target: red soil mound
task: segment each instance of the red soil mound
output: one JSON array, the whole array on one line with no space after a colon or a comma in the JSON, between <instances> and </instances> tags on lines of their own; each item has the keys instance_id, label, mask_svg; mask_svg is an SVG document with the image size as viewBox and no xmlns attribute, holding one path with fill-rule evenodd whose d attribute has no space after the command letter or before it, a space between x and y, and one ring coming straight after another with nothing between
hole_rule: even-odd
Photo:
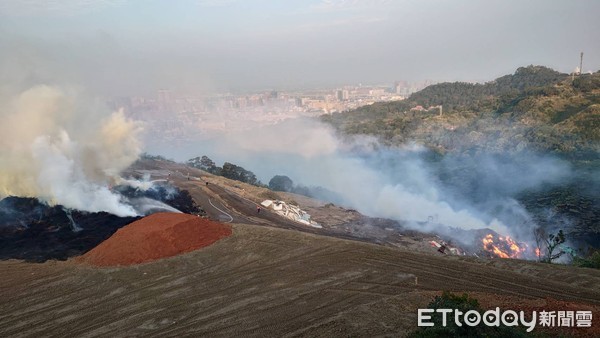
<instances>
[{"instance_id":1,"label":"red soil mound","mask_svg":"<svg viewBox=\"0 0 600 338\"><path fill-rule=\"evenodd\" d=\"M122 266L143 263L192 251L212 244L220 239L231 235L232 231L231 226L186 214L174 213L156 213L134 222L120 229L108 239L81 257L81 261L96 266Z\"/></svg>"}]
</instances>

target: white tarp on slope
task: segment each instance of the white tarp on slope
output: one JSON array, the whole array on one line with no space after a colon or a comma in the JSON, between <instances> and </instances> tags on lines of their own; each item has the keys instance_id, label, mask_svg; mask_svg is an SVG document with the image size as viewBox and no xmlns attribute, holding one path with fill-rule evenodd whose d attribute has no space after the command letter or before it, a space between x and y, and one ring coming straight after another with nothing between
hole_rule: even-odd
<instances>
[{"instance_id":1,"label":"white tarp on slope","mask_svg":"<svg viewBox=\"0 0 600 338\"><path fill-rule=\"evenodd\" d=\"M310 226L317 228L322 228L322 226L315 222L310 220L310 215L296 206L288 204L282 201L264 200L261 205L274 211L278 214L282 216L297 222Z\"/></svg>"}]
</instances>

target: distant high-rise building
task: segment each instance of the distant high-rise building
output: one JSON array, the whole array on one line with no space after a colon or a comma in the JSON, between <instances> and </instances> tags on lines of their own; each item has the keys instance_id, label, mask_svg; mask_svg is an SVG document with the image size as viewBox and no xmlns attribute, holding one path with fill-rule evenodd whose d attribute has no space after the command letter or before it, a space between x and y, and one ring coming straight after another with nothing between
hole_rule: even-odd
<instances>
[{"instance_id":1,"label":"distant high-rise building","mask_svg":"<svg viewBox=\"0 0 600 338\"><path fill-rule=\"evenodd\" d=\"M405 94L406 92L406 88L410 87L406 81L396 81L394 84L394 86L392 91L397 94Z\"/></svg>"},{"instance_id":2,"label":"distant high-rise building","mask_svg":"<svg viewBox=\"0 0 600 338\"><path fill-rule=\"evenodd\" d=\"M169 102L171 99L171 92L170 90L162 89L157 91L157 98L159 102Z\"/></svg>"},{"instance_id":3,"label":"distant high-rise building","mask_svg":"<svg viewBox=\"0 0 600 338\"><path fill-rule=\"evenodd\" d=\"M157 103L160 109L169 109L172 105L172 94L170 90L162 89L157 91Z\"/></svg>"},{"instance_id":4,"label":"distant high-rise building","mask_svg":"<svg viewBox=\"0 0 600 338\"><path fill-rule=\"evenodd\" d=\"M348 90L338 90L337 89L336 96L339 101L345 101L349 99L349 94Z\"/></svg>"}]
</instances>

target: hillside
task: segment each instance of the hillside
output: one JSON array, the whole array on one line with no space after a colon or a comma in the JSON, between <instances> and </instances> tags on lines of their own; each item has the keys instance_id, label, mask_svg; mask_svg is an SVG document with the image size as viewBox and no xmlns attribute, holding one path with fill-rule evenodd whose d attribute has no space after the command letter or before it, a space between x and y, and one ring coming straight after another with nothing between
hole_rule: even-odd
<instances>
[{"instance_id":1,"label":"hillside","mask_svg":"<svg viewBox=\"0 0 600 338\"><path fill-rule=\"evenodd\" d=\"M466 292L480 300L484 307L520 310L563 309L591 310L596 321L600 305L600 271L514 260L480 260L463 257L424 254L411 251L269 227L234 223L232 235L198 251L137 266L103 269L78 265L71 261L30 264L13 260L1 261L0 332L3 336L199 336L279 337L284 336L403 336L417 328L417 309L425 307L442 289L459 293ZM581 327L576 334L592 336L596 331ZM556 336L558 330L552 329L549 335Z\"/></svg>"},{"instance_id":2,"label":"hillside","mask_svg":"<svg viewBox=\"0 0 600 338\"><path fill-rule=\"evenodd\" d=\"M367 134L377 136L386 144L394 145L415 141L441 153L452 152L464 153L491 152L519 152L525 150L552 152L571 157L596 157L600 147L600 73L580 75L573 81L569 76L541 66L520 67L515 73L484 84L456 83L444 83L430 86L403 101L373 104L353 111L322 116L322 120L332 125L343 134Z\"/></svg>"},{"instance_id":3,"label":"hillside","mask_svg":"<svg viewBox=\"0 0 600 338\"><path fill-rule=\"evenodd\" d=\"M595 238L600 234L600 182L597 177L600 164L600 72L572 78L545 67L529 66L485 84L445 83L430 86L403 101L375 104L352 111L322 116L322 120L333 125L341 135L366 134L376 136L385 145L399 145L414 142L433 150L427 154L427 162L436 168L440 182L460 192L475 203L485 198L489 192L484 184L486 173L481 171L479 161L490 157L494 158L496 163L528 163L532 153L568 160L571 177L556 184L545 184L534 189L527 189L511 196L531 214L535 223L543 227L568 227L570 237ZM508 175L519 175L518 170ZM444 167L448 163L455 163L450 167Z\"/></svg>"},{"instance_id":4,"label":"hillside","mask_svg":"<svg viewBox=\"0 0 600 338\"><path fill-rule=\"evenodd\" d=\"M247 337L294 336L404 336L417 329L417 309L427 307L435 296L446 290L461 294L465 292L479 301L483 309L542 310L590 310L596 319L600 308L600 271L563 265L538 263L530 261L441 254L430 242L439 238L416 232L397 234L388 226L401 228L401 224L362 217L356 212L305 198L297 201L316 218L322 216L323 228L317 229L291 222L266 210L257 213L255 207L265 193L274 194L267 189L213 175L176 162L146 159L139 160L126 174L143 175L162 181L167 179L206 210L209 218L229 223L226 237L200 249L173 256L164 251L184 247L196 238L203 244L207 221L194 216L177 214L177 219L161 224L149 221L165 215L156 214L131 224L83 256L85 262L94 257L107 264L107 258L139 263L153 253L171 257L147 262L139 265L99 268L74 259L33 264L8 257L0 260L0 318L0 336L70 335L79 336L241 336ZM597 336L598 327L567 330L537 328L540 334L561 335ZM188 221L205 225L191 233L192 228L156 232ZM286 193L283 198L300 198ZM179 224L179 217L187 220Z\"/></svg>"}]
</instances>

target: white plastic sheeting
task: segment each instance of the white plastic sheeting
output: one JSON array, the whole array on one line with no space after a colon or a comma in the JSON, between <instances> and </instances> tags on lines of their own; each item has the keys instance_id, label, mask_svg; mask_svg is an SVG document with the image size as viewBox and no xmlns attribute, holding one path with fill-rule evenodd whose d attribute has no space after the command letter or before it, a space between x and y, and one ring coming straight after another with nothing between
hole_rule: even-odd
<instances>
[{"instance_id":1,"label":"white plastic sheeting","mask_svg":"<svg viewBox=\"0 0 600 338\"><path fill-rule=\"evenodd\" d=\"M317 228L322 228L322 226L315 222L310 220L310 215L296 206L288 204L282 201L264 200L261 205L274 211L278 214L282 216L305 225L311 226Z\"/></svg>"}]
</instances>

